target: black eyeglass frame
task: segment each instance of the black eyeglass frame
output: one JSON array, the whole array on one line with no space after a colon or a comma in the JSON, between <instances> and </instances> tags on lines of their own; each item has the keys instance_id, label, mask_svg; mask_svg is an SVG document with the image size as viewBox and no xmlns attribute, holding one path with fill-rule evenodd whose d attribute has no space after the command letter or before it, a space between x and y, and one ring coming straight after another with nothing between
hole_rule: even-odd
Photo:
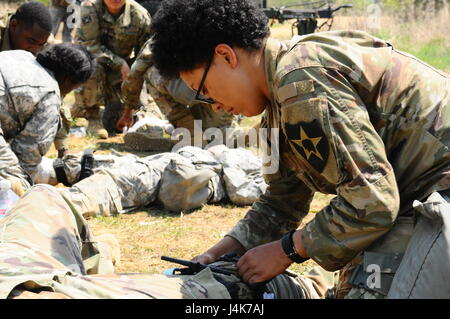
<instances>
[{"instance_id":1,"label":"black eyeglass frame","mask_svg":"<svg viewBox=\"0 0 450 319\"><path fill-rule=\"evenodd\" d=\"M200 93L203 88L206 77L212 63L214 57L214 53L209 60L207 64L200 83L195 96L195 100L199 102L209 104L213 104L217 102L213 99L205 96Z\"/></svg>"}]
</instances>

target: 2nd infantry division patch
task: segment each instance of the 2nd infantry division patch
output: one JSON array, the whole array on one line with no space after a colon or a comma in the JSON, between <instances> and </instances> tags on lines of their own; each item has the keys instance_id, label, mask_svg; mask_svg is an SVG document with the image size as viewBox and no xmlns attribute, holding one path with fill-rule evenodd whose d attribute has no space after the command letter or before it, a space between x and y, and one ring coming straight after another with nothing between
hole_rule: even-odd
<instances>
[{"instance_id":1,"label":"2nd infantry division patch","mask_svg":"<svg viewBox=\"0 0 450 319\"><path fill-rule=\"evenodd\" d=\"M311 123L301 122L294 125L285 123L285 127L287 136L292 148L301 156L316 170L320 173L324 170L329 154L329 144L326 137L317 120L313 120Z\"/></svg>"},{"instance_id":2,"label":"2nd infantry division patch","mask_svg":"<svg viewBox=\"0 0 450 319\"><path fill-rule=\"evenodd\" d=\"M91 16L87 15L88 16L84 16L82 19L82 23L85 24L90 24L88 23L92 22L92 20Z\"/></svg>"}]
</instances>

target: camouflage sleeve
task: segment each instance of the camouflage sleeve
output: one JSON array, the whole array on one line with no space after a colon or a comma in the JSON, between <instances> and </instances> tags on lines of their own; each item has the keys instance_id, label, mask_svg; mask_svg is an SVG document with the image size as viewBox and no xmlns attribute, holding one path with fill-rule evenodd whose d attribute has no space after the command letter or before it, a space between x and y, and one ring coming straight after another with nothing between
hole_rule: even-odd
<instances>
[{"instance_id":1,"label":"camouflage sleeve","mask_svg":"<svg viewBox=\"0 0 450 319\"><path fill-rule=\"evenodd\" d=\"M76 29L75 40L79 44L86 46L90 52L96 56L98 62L107 65L113 69L118 70L124 64L125 60L108 49L102 42L102 34L100 28L98 14L94 5L91 1L86 1L81 5L80 12L81 19L80 26Z\"/></svg>"},{"instance_id":2,"label":"camouflage sleeve","mask_svg":"<svg viewBox=\"0 0 450 319\"><path fill-rule=\"evenodd\" d=\"M177 92L169 92L168 88L173 81L178 81L178 79L169 79L162 77L156 67L152 66L147 73L146 77L148 85L148 91L161 111L168 120L176 127L178 127L177 122L181 119L188 117L192 117L191 112L187 104L180 103L177 98Z\"/></svg>"},{"instance_id":3,"label":"camouflage sleeve","mask_svg":"<svg viewBox=\"0 0 450 319\"><path fill-rule=\"evenodd\" d=\"M37 167L41 161L42 156L46 154L54 140L57 132L60 120L59 110L60 106L60 99L56 94L52 92L43 97L37 106L33 114L24 127L10 142L11 148L19 160L21 166L32 178L36 172Z\"/></svg>"},{"instance_id":4,"label":"camouflage sleeve","mask_svg":"<svg viewBox=\"0 0 450 319\"><path fill-rule=\"evenodd\" d=\"M316 180L335 186L337 195L328 206L321 210L312 221L302 228L303 243L309 256L327 270L336 270L341 268L391 228L398 215L399 205L399 193L393 169L387 158L384 144L370 120L368 111L348 79L338 71L319 67L309 67L292 71L280 79L277 91L278 101L281 105L282 126L292 150L308 169L310 175Z\"/></svg>"},{"instance_id":5,"label":"camouflage sleeve","mask_svg":"<svg viewBox=\"0 0 450 319\"><path fill-rule=\"evenodd\" d=\"M61 117L62 123L61 127L59 128L55 137L54 144L57 151L64 149L68 150L68 137L71 125L72 120L70 108L67 104L68 103L63 103L60 110Z\"/></svg>"},{"instance_id":6,"label":"camouflage sleeve","mask_svg":"<svg viewBox=\"0 0 450 319\"><path fill-rule=\"evenodd\" d=\"M288 169L287 166L281 163L277 172L273 174L266 174L264 177L268 185L266 191L253 205L244 218L239 221L227 235L232 237L241 243L246 250L279 239L288 231L298 228L303 218L308 214L310 205L314 192L301 181L297 178L296 173ZM286 145L280 137L280 155L286 151ZM260 127L267 128L264 119Z\"/></svg>"},{"instance_id":7,"label":"camouflage sleeve","mask_svg":"<svg viewBox=\"0 0 450 319\"><path fill-rule=\"evenodd\" d=\"M23 169L20 165L19 160L15 154L12 150L10 146L3 137L3 133L0 128L0 179L6 179L10 177L14 177L20 179L21 182L25 189L29 188L31 184L31 180Z\"/></svg>"},{"instance_id":8,"label":"camouflage sleeve","mask_svg":"<svg viewBox=\"0 0 450 319\"><path fill-rule=\"evenodd\" d=\"M151 60L152 56L149 42L143 48L132 65L131 70L128 76L124 82L123 82L121 91L125 106L130 109L136 109L140 103L139 99L142 88L144 81L144 75L146 71L150 68L152 64Z\"/></svg>"},{"instance_id":9,"label":"camouflage sleeve","mask_svg":"<svg viewBox=\"0 0 450 319\"><path fill-rule=\"evenodd\" d=\"M237 223L227 235L236 239L247 250L260 245L279 239L288 231L298 228L302 220L308 212L313 195L312 191L296 177L294 173L290 173L273 176L268 179L268 187L265 193L253 204L251 209L247 212L246 216Z\"/></svg>"},{"instance_id":10,"label":"camouflage sleeve","mask_svg":"<svg viewBox=\"0 0 450 319\"><path fill-rule=\"evenodd\" d=\"M150 33L151 27L151 18L149 12L146 10L144 10L145 13L141 15L140 24L140 33L138 38L137 49L136 55L137 55L147 48L146 54L151 54L150 47L151 31Z\"/></svg>"}]
</instances>

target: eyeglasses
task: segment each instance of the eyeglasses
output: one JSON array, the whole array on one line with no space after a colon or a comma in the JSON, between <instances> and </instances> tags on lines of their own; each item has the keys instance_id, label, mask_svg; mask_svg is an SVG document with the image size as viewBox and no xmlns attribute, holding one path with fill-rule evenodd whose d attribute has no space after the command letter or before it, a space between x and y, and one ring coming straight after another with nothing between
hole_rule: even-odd
<instances>
[{"instance_id":1,"label":"eyeglasses","mask_svg":"<svg viewBox=\"0 0 450 319\"><path fill-rule=\"evenodd\" d=\"M213 104L217 102L213 99L203 95L200 92L202 91L204 83L205 80L208 72L213 60L214 56L214 53L209 60L206 67L204 72L198 89L196 93L195 100L197 100L199 102L209 104Z\"/></svg>"}]
</instances>

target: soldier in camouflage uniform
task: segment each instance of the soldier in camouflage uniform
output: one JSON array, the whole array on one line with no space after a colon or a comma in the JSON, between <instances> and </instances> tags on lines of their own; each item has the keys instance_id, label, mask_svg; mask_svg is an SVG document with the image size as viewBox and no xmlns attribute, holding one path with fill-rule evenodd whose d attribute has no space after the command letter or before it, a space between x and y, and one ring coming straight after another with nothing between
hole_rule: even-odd
<instances>
[{"instance_id":1,"label":"soldier in camouflage uniform","mask_svg":"<svg viewBox=\"0 0 450 319\"><path fill-rule=\"evenodd\" d=\"M228 197L231 202L237 205L251 205L265 190L267 186L263 179L261 171L262 164L260 159L251 151L240 148L228 148L222 144L204 150L198 147L186 146L175 152L167 152L143 157L127 154L123 156L99 154L93 154L92 164L87 168L83 163L87 154L68 154L62 158L63 171L57 173L54 168L56 160L44 157L41 162L34 177L34 183L56 185L60 183L72 186L70 195L91 208L84 209L94 214L109 216L147 206L157 200L168 210L179 212L198 208L205 204L218 202Z\"/></svg>"},{"instance_id":2,"label":"soldier in camouflage uniform","mask_svg":"<svg viewBox=\"0 0 450 319\"><path fill-rule=\"evenodd\" d=\"M60 108L62 98L75 87L86 81L93 71L96 63L90 53L80 46L66 45L61 44L47 47L35 57L29 52L21 50L13 50L0 53L0 134L0 159L0 179L11 179L25 189L29 187L43 155L48 151L60 125Z\"/></svg>"},{"instance_id":3,"label":"soldier in camouflage uniform","mask_svg":"<svg viewBox=\"0 0 450 319\"><path fill-rule=\"evenodd\" d=\"M38 2L29 2L22 5L15 11L11 10L7 10L0 15L0 51L23 49L34 54L40 51L49 40L51 29L51 18L48 9L42 4Z\"/></svg>"},{"instance_id":4,"label":"soldier in camouflage uniform","mask_svg":"<svg viewBox=\"0 0 450 319\"><path fill-rule=\"evenodd\" d=\"M147 84L147 91L151 96L162 113L172 125L176 128L182 127L188 129L193 139L194 136L194 120L202 120L202 131L211 128L215 128L224 129L228 127L236 126L233 115L222 111L214 112L210 106L205 106L199 103L194 100L195 94L180 78L171 80L161 76L158 71L153 65L150 47L151 39L149 39L133 64L129 75L122 85L122 94L124 101L124 114L117 124L119 131L125 126L131 127L132 121L132 111L140 107L139 98L144 82Z\"/></svg>"},{"instance_id":5,"label":"soldier in camouflage uniform","mask_svg":"<svg viewBox=\"0 0 450 319\"><path fill-rule=\"evenodd\" d=\"M151 17L146 10L133 0L123 0L117 4L107 0L89 0L82 3L81 10L81 23L76 32L75 41L88 47L88 50L96 56L98 64L98 68L90 80L81 88L75 92L75 103L72 109L72 116L77 117L84 117L92 122L99 121L102 116L103 125L110 135L116 133L116 123L122 114L122 101L120 89L121 83L126 79L133 61L133 53L135 57L149 37ZM105 112L101 116L100 109L101 104L105 104Z\"/></svg>"},{"instance_id":6,"label":"soldier in camouflage uniform","mask_svg":"<svg viewBox=\"0 0 450 319\"><path fill-rule=\"evenodd\" d=\"M41 50L46 44L54 44L54 39L50 32L51 22L50 17L50 13L46 7L40 3L36 2L30 2L16 9L17 11L6 12L0 20L0 51L23 49L35 54ZM69 107L64 104L61 107L62 125L57 134L54 143L59 157L62 157L68 149L67 140L69 128L72 120ZM16 20L16 22L12 22L13 28L17 24L24 24L25 28L19 28L19 30L10 31L10 26L11 20ZM15 42L8 39L12 36L17 39ZM27 40L31 37L33 41Z\"/></svg>"},{"instance_id":7,"label":"soldier in camouflage uniform","mask_svg":"<svg viewBox=\"0 0 450 319\"><path fill-rule=\"evenodd\" d=\"M340 270L340 281L334 292L336 297L359 298L382 298L387 295L392 279L405 251L414 228L413 200L422 201L429 210L434 206L426 201L430 194L450 188L450 124L449 77L414 57L395 49L391 44L362 32L345 31L327 32L295 37L289 41L280 41L270 38L265 15L246 1L236 0L212 1L190 1L174 0L163 4L152 23L153 36L152 51L155 64L163 76L181 76L189 86L210 97L213 107L251 116L266 111L261 127L280 128L280 139L267 142L279 143L280 166L277 172L266 176L269 185L267 191L240 222L217 244L195 260L209 263L228 251L238 251L244 254L238 264L243 279L251 283L265 280L279 274L294 261L301 262L310 257L328 271ZM322 209L311 222L296 230L308 209L315 191L336 195L329 205ZM378 265L381 284L369 285L370 265ZM169 17L177 11L176 22ZM203 30L214 30L207 34Z\"/></svg>"},{"instance_id":8,"label":"soldier in camouflage uniform","mask_svg":"<svg viewBox=\"0 0 450 319\"><path fill-rule=\"evenodd\" d=\"M236 298L240 299L261 298L262 291L256 290L243 283L238 274L235 260L217 262L214 266L230 271L230 275L214 273L208 268L194 275L122 274L114 272L114 259L109 248L97 237L92 234L84 217L84 207L71 200L67 193L47 185L36 185L20 199L16 203L7 216L0 220L0 298L18 298L22 299L37 298L80 298L84 299L99 298L118 298L225 299ZM272 298L321 298L329 283L323 280L315 270L303 276L291 273L278 276L266 285L264 291Z\"/></svg>"}]
</instances>

